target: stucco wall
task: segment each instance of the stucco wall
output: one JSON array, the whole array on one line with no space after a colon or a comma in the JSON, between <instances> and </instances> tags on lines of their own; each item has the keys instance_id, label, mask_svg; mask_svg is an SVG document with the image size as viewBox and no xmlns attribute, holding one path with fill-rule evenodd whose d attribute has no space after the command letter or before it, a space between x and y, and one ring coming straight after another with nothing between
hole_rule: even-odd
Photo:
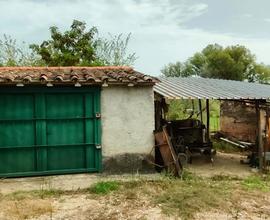
<instances>
[{"instance_id":1,"label":"stucco wall","mask_svg":"<svg viewBox=\"0 0 270 220\"><path fill-rule=\"evenodd\" d=\"M154 108L153 91L152 87L112 87L108 87L102 88L101 94L102 136L102 154L103 158L113 157L119 155L145 155L149 153L153 146L154 142L153 134L154 126Z\"/></svg>"}]
</instances>

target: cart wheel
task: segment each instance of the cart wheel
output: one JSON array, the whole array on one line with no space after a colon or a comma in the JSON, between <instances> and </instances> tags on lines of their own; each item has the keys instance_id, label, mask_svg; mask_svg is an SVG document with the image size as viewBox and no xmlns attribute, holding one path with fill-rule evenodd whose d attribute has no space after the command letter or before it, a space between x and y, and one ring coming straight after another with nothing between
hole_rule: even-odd
<instances>
[{"instance_id":1,"label":"cart wheel","mask_svg":"<svg viewBox=\"0 0 270 220\"><path fill-rule=\"evenodd\" d=\"M188 156L184 153L179 153L178 156L178 160L181 165L182 163L182 166L186 166L188 162Z\"/></svg>"}]
</instances>

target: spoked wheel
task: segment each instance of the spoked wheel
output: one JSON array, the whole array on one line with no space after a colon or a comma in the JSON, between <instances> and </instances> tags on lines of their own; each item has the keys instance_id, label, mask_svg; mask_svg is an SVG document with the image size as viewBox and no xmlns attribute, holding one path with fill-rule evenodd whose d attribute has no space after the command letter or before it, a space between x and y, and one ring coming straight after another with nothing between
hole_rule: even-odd
<instances>
[{"instance_id":1,"label":"spoked wheel","mask_svg":"<svg viewBox=\"0 0 270 220\"><path fill-rule=\"evenodd\" d=\"M184 166L186 166L189 161L188 155L185 153L178 153L178 159L179 163L180 163Z\"/></svg>"}]
</instances>

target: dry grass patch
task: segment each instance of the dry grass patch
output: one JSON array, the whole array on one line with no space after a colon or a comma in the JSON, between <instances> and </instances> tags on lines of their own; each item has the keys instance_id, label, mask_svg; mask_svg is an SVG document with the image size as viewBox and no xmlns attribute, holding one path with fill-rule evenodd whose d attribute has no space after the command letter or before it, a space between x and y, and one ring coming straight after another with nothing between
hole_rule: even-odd
<instances>
[{"instance_id":1,"label":"dry grass patch","mask_svg":"<svg viewBox=\"0 0 270 220\"><path fill-rule=\"evenodd\" d=\"M15 200L1 201L0 204L0 208L3 217L0 219L12 219L17 220L33 218L38 217L45 214L52 214L53 212L52 201L49 199L43 200L45 199L34 199L36 200L30 199L22 199L20 200Z\"/></svg>"},{"instance_id":2,"label":"dry grass patch","mask_svg":"<svg viewBox=\"0 0 270 220\"><path fill-rule=\"evenodd\" d=\"M54 219L80 219L87 220L91 215L91 219L175 219L179 218L184 219L205 219L211 213L217 216L221 213L229 218L237 219L241 216L249 216L262 217L270 215L269 209L270 203L270 192L268 192L269 182L269 177L253 176L243 179L231 176L216 175L210 178L204 178L196 176L189 172L185 172L182 179L165 176L157 180L133 179L122 181L115 181L109 180L96 183L87 189L83 189L67 191L53 190L45 190L26 192L18 192L8 195L0 196L0 212L9 219L26 219L31 218L36 219L40 216L50 220L50 215Z\"/></svg>"},{"instance_id":3,"label":"dry grass patch","mask_svg":"<svg viewBox=\"0 0 270 220\"><path fill-rule=\"evenodd\" d=\"M186 172L182 179L178 179L166 176L160 180L150 180L115 182L113 184L109 181L106 185L103 181L101 186L107 186L112 189L111 185L115 186L112 191L106 190L107 194L95 192L95 199L101 201L103 212L98 212L94 213L95 219L118 219L124 216L128 219L139 218L149 219L148 212L150 209L159 216L155 219L161 219L166 217L180 217L183 219L192 219L195 215L197 213L203 210L219 209L227 204L227 201L230 197L230 189L229 184L223 182L225 181L214 181L210 179L203 179ZM95 190L99 184L94 185Z\"/></svg>"}]
</instances>

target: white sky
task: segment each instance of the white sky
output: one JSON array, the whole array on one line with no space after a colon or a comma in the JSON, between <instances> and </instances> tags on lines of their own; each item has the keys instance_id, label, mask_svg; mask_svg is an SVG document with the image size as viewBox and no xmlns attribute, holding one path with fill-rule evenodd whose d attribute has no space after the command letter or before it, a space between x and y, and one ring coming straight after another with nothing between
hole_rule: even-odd
<instances>
[{"instance_id":1,"label":"white sky","mask_svg":"<svg viewBox=\"0 0 270 220\"><path fill-rule=\"evenodd\" d=\"M62 30L68 29L73 19L85 21L89 28L93 26L98 27L100 34L105 36L109 32L113 34L132 32L130 46L131 52L135 52L139 58L134 65L136 69L145 73L158 76L162 67L169 62L184 61L194 53L201 50L210 43L217 43L224 46L236 44L246 45L256 56L259 62L270 64L270 12L270 0L264 0L151 0L71 0L0 0L0 35L7 34L20 41L24 41L28 43L39 43L49 38L48 28L54 24Z\"/></svg>"}]
</instances>

